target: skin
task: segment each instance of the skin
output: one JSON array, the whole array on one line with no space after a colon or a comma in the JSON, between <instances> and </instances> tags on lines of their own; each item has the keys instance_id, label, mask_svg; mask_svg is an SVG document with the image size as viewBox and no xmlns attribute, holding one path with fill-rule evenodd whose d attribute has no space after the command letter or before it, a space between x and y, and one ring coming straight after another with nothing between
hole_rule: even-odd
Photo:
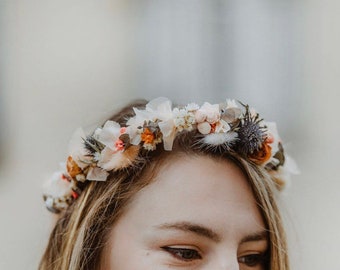
<instances>
[{"instance_id":1,"label":"skin","mask_svg":"<svg viewBox=\"0 0 340 270\"><path fill-rule=\"evenodd\" d=\"M194 157L180 156L175 159L171 159L159 172L154 181L135 195L125 212L113 227L108 244L104 251L103 263L104 269L119 270L151 270L175 269L220 270L224 269L233 270L260 270L265 269L263 263L268 246L267 236L264 223L249 186L245 177L240 170L231 162L204 157Z\"/></svg>"}]
</instances>

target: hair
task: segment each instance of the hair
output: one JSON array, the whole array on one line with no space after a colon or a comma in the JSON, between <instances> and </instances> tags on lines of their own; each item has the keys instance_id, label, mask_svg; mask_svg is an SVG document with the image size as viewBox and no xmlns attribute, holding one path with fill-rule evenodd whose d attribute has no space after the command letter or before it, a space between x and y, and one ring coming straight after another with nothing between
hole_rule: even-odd
<instances>
[{"instance_id":1,"label":"hair","mask_svg":"<svg viewBox=\"0 0 340 270\"><path fill-rule=\"evenodd\" d=\"M197 146L197 138L189 133L184 133L177 136L174 143L173 151L169 152L165 151L158 146L157 150L140 156L136 165L111 173L109 179L104 182L91 181L85 188L79 198L60 215L50 236L48 244L40 263L39 270L73 269L86 270L102 269L101 262L104 248L107 244L112 227L119 218L128 204L137 192L152 182L161 165L168 161L169 157L180 153L229 160L239 167L246 177L251 188L255 199L268 231L269 243L269 251L266 269L277 270L289 270L289 264L287 250L286 238L278 206L276 200L277 187L274 181L264 169L234 153L230 153L217 148L204 148ZM110 119L124 125L129 117L134 115L133 108L144 108L146 101L136 101L123 109Z\"/></svg>"}]
</instances>

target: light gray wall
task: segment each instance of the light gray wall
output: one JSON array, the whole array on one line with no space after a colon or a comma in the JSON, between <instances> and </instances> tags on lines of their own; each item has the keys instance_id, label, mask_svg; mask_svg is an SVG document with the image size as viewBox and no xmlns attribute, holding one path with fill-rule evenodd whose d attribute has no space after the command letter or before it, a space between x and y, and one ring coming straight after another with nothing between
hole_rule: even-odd
<instances>
[{"instance_id":1,"label":"light gray wall","mask_svg":"<svg viewBox=\"0 0 340 270\"><path fill-rule=\"evenodd\" d=\"M340 152L338 114L339 85L340 1L294 0L271 1L267 0L216 1L192 0L165 1L123 0L82 1L0 0L0 114L0 269L36 269L51 226L51 217L44 208L41 198L41 184L44 178L56 169L67 153L68 139L78 126L90 128L104 119L115 109L131 99L167 96L179 103L208 101L218 102L228 97L239 99L256 107L266 119L275 120L291 154L297 161L303 174L294 178L291 187L282 195L291 248L292 269L337 269L340 217L336 208L339 203L339 174L336 170Z\"/></svg>"}]
</instances>

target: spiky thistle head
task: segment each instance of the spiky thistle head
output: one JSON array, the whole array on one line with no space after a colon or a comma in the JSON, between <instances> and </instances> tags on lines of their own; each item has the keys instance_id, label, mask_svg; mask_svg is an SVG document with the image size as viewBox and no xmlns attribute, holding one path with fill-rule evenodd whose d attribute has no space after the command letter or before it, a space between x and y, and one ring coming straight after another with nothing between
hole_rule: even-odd
<instances>
[{"instance_id":1,"label":"spiky thistle head","mask_svg":"<svg viewBox=\"0 0 340 270\"><path fill-rule=\"evenodd\" d=\"M252 113L250 110L248 105L244 105L246 110L243 117L239 123L239 126L237 127L238 137L238 151L246 156L255 152L253 151L258 151L262 146L266 138L265 127L260 125L262 120L257 113Z\"/></svg>"}]
</instances>

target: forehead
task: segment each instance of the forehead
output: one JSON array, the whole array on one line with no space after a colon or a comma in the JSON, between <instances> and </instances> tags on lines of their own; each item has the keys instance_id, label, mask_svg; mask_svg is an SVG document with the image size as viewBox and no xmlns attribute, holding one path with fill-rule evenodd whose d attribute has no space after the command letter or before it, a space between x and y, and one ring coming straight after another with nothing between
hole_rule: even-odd
<instances>
[{"instance_id":1,"label":"forehead","mask_svg":"<svg viewBox=\"0 0 340 270\"><path fill-rule=\"evenodd\" d=\"M246 178L240 169L230 161L213 159L209 157L201 156L178 156L173 157L159 168L154 181L136 194L126 211L126 215L134 219L134 221L144 226L147 221L151 227L163 223L170 223L180 221L188 221L212 227L217 231L226 232L241 233L250 229L264 227L263 221L250 187Z\"/></svg>"}]
</instances>

